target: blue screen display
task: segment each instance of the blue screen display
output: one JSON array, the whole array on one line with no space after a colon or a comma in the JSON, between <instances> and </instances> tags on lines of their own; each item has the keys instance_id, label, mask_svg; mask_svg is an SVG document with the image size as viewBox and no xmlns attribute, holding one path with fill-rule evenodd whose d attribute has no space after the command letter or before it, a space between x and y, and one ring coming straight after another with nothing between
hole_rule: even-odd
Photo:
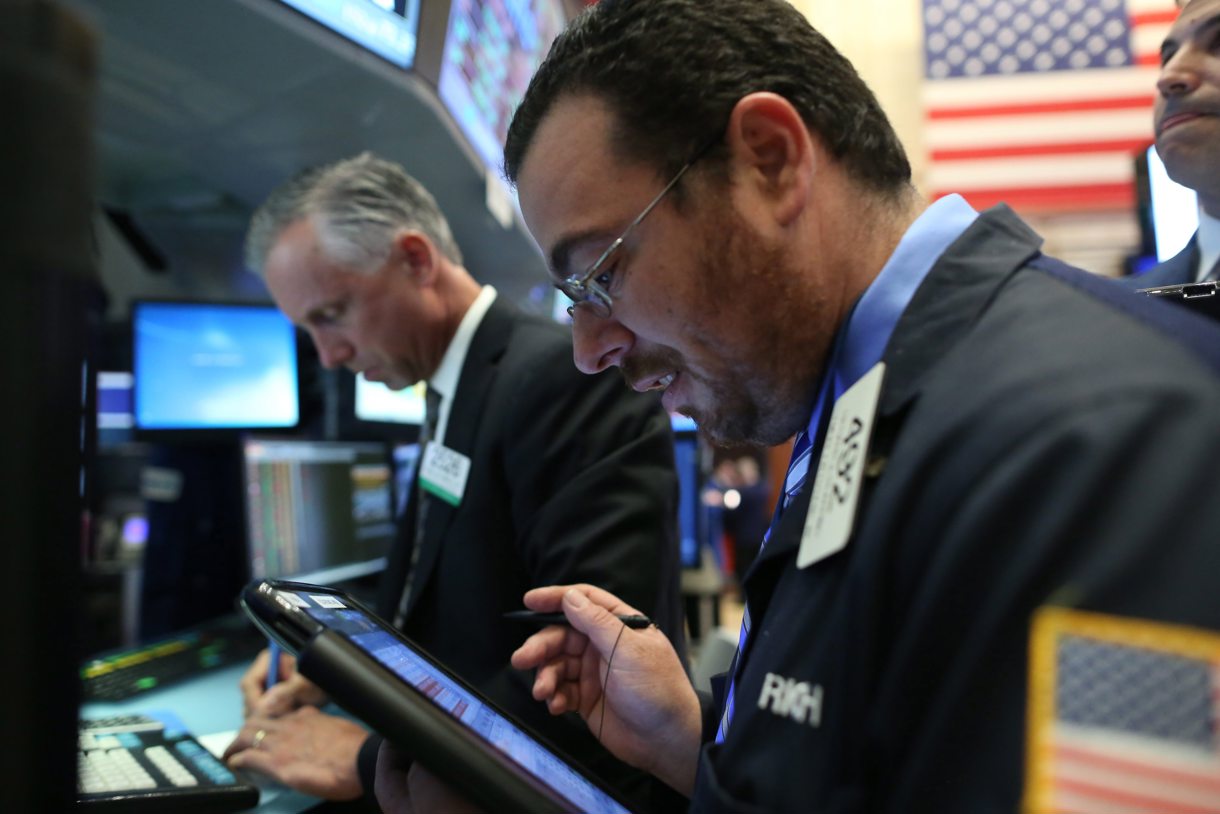
<instances>
[{"instance_id":1,"label":"blue screen display","mask_svg":"<svg viewBox=\"0 0 1220 814\"><path fill-rule=\"evenodd\" d=\"M699 519L701 502L699 478L699 453L698 442L694 436L679 436L675 441L675 464L679 482L679 509L680 559L683 568L698 568L701 561Z\"/></svg>"},{"instance_id":2,"label":"blue screen display","mask_svg":"<svg viewBox=\"0 0 1220 814\"><path fill-rule=\"evenodd\" d=\"M293 325L275 307L185 303L145 303L137 303L133 309L135 418L138 429L194 429L285 428L297 425L299 418L296 343Z\"/></svg>"},{"instance_id":3,"label":"blue screen display","mask_svg":"<svg viewBox=\"0 0 1220 814\"><path fill-rule=\"evenodd\" d=\"M315 0L280 0L285 4L294 8L330 29L400 67L409 69L414 65L418 34L419 0Z\"/></svg>"}]
</instances>

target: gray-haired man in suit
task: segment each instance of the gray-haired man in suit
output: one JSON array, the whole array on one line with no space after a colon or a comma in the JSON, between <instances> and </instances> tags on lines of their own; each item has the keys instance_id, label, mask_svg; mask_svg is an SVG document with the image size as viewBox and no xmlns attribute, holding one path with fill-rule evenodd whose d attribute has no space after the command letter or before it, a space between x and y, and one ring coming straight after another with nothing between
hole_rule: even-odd
<instances>
[{"instance_id":1,"label":"gray-haired man in suit","mask_svg":"<svg viewBox=\"0 0 1220 814\"><path fill-rule=\"evenodd\" d=\"M579 721L553 719L531 698L531 676L511 668L508 657L528 631L504 617L528 588L558 581L611 582L647 612L677 647L684 648L676 535L676 483L670 422L654 395L626 392L613 374L592 379L574 370L570 332L552 321L523 313L469 274L444 216L427 190L397 165L368 153L303 173L275 191L254 216L247 241L247 264L262 273L276 305L312 338L324 367L345 367L398 390L422 379L441 397L430 445L436 455L466 462L468 475L440 498L416 488L382 582L377 610L468 682L506 708L626 796L639 810L668 810L662 785L610 756ZM249 717L226 756L237 767L257 770L301 791L335 800L370 793L379 740L351 721L317 711L324 696L285 660L280 684L266 688L267 657L264 653L241 681Z\"/></svg>"}]
</instances>

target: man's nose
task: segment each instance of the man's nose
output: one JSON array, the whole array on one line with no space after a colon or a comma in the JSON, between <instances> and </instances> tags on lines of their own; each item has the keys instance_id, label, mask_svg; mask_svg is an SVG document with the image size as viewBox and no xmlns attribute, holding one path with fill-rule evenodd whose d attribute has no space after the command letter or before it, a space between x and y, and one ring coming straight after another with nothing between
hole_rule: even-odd
<instances>
[{"instance_id":1,"label":"man's nose","mask_svg":"<svg viewBox=\"0 0 1220 814\"><path fill-rule=\"evenodd\" d=\"M573 356L577 368L587 374L596 374L610 367L621 365L623 359L634 343L634 335L611 315L603 318L592 313L586 308L576 307L573 313Z\"/></svg>"},{"instance_id":2,"label":"man's nose","mask_svg":"<svg viewBox=\"0 0 1220 814\"><path fill-rule=\"evenodd\" d=\"M354 349L352 344L342 337L327 336L315 333L312 338L322 364L327 369L335 369L345 364L354 357Z\"/></svg>"},{"instance_id":3,"label":"man's nose","mask_svg":"<svg viewBox=\"0 0 1220 814\"><path fill-rule=\"evenodd\" d=\"M1183 95L1196 89L1200 83L1200 64L1199 55L1193 47L1182 47L1169 58L1162 67L1157 83L1158 91L1165 97Z\"/></svg>"}]
</instances>

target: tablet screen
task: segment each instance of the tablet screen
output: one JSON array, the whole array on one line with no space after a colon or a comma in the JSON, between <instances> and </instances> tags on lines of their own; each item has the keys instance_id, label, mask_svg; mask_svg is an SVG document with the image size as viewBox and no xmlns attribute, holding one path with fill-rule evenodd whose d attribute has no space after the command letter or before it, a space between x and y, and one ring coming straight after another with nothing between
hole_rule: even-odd
<instances>
[{"instance_id":1,"label":"tablet screen","mask_svg":"<svg viewBox=\"0 0 1220 814\"><path fill-rule=\"evenodd\" d=\"M280 595L291 601L327 628L341 634L377 661L432 700L435 704L500 750L527 772L584 811L599 814L629 814L627 809L570 766L561 758L466 688L360 610L346 606L341 598L330 594L292 593L280 590Z\"/></svg>"}]
</instances>

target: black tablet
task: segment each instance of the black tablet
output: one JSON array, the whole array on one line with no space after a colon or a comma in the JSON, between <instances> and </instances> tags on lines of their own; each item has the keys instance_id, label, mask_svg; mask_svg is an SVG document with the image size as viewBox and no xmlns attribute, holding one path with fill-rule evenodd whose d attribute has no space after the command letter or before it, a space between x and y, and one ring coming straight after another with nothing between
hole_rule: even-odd
<instances>
[{"instance_id":1,"label":"black tablet","mask_svg":"<svg viewBox=\"0 0 1220 814\"><path fill-rule=\"evenodd\" d=\"M1213 281L1190 283L1141 289L1142 293L1169 301L1175 302L1200 314L1215 319L1220 319L1220 283Z\"/></svg>"},{"instance_id":2,"label":"black tablet","mask_svg":"<svg viewBox=\"0 0 1220 814\"><path fill-rule=\"evenodd\" d=\"M491 812L585 812L601 814L627 814L626 806L523 726L350 596L334 589L302 583L268 580L251 583L242 593L243 610L269 636L298 657L298 670L330 695L337 704L414 757L420 764Z\"/></svg>"}]
</instances>

